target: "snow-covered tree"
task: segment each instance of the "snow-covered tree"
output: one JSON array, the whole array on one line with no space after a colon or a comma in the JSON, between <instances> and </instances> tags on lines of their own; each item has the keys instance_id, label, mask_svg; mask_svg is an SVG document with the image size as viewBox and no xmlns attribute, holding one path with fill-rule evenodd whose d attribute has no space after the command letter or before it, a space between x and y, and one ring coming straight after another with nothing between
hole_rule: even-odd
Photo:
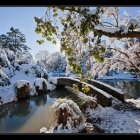
<instances>
[{"instance_id":1,"label":"snow-covered tree","mask_svg":"<svg viewBox=\"0 0 140 140\"><path fill-rule=\"evenodd\" d=\"M28 48L25 44L25 35L20 32L19 29L17 29L11 28L9 33L8 31L6 34L0 35L0 64L2 72L9 78L13 76L15 72L15 70L20 70L24 71L23 68L22 64L30 64L34 63L32 55L29 52L29 46ZM34 73L35 75L35 72Z\"/></svg>"},{"instance_id":2,"label":"snow-covered tree","mask_svg":"<svg viewBox=\"0 0 140 140\"><path fill-rule=\"evenodd\" d=\"M34 63L33 56L28 52L30 51L25 50L27 51L21 52L20 52L16 59L19 64L30 64Z\"/></svg>"},{"instance_id":3,"label":"snow-covered tree","mask_svg":"<svg viewBox=\"0 0 140 140\"><path fill-rule=\"evenodd\" d=\"M136 39L131 39L131 41L127 42L124 46L124 47L119 48L109 47L107 48L106 53L111 52L113 53L108 57L106 57L104 62L103 63L95 62L97 61L93 58L92 58L94 62L91 69L91 74L92 72L93 76L101 76L105 75L108 71L117 70L123 70L134 73L140 76L140 44L139 39L138 39L134 38Z\"/></svg>"},{"instance_id":4,"label":"snow-covered tree","mask_svg":"<svg viewBox=\"0 0 140 140\"><path fill-rule=\"evenodd\" d=\"M15 60L20 60L26 62L24 63L29 63L24 61L26 61L32 60L32 57L30 53L28 51L29 49L30 48L25 45L26 40L25 35L20 32L19 29L15 29L12 27L11 29L10 27L10 32L8 32L5 34L0 35L0 64L3 67L7 67L14 64ZM28 60L27 59L28 57Z\"/></svg>"},{"instance_id":5,"label":"snow-covered tree","mask_svg":"<svg viewBox=\"0 0 140 140\"><path fill-rule=\"evenodd\" d=\"M45 50L41 50L35 55L35 59L40 62L41 62L46 66L48 60L49 52Z\"/></svg>"},{"instance_id":6,"label":"snow-covered tree","mask_svg":"<svg viewBox=\"0 0 140 140\"><path fill-rule=\"evenodd\" d=\"M76 74L82 78L83 77L89 75L89 78L93 74L89 72L94 68L90 66L94 63L93 58L99 62L104 62L106 53L106 46L105 48L101 45L104 38L105 38L106 42L111 43L118 39L121 43L125 40L129 41L130 38L140 38L140 17L139 13L132 18L125 10L124 14L120 14L120 8L116 7L48 7L45 16L41 18L34 17L37 24L35 31L39 34L42 33L43 37L55 44L56 42L56 38L58 38L60 42L61 46L61 51L65 52L68 59L68 64ZM45 41L41 40L37 42L40 44ZM126 55L123 56L128 59ZM86 70L84 67L86 64ZM62 28L57 27L61 26Z\"/></svg>"},{"instance_id":7,"label":"snow-covered tree","mask_svg":"<svg viewBox=\"0 0 140 140\"><path fill-rule=\"evenodd\" d=\"M49 73L50 72L65 72L66 71L66 67L67 63L66 58L61 52L55 52L51 54L50 54L47 60L46 67Z\"/></svg>"},{"instance_id":8,"label":"snow-covered tree","mask_svg":"<svg viewBox=\"0 0 140 140\"><path fill-rule=\"evenodd\" d=\"M14 29L12 26L10 29L10 32L8 32L5 34L0 35L0 43L3 47L4 48L8 48L14 52L16 54L18 54L20 52L31 49L25 45L26 39L24 34L19 31L19 29Z\"/></svg>"}]
</instances>

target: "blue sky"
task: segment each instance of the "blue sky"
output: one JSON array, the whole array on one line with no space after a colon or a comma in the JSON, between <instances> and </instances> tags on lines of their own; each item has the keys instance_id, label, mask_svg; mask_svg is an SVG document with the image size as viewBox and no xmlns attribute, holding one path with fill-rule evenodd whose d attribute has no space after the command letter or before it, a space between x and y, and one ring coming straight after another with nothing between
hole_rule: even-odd
<instances>
[{"instance_id":1,"label":"blue sky","mask_svg":"<svg viewBox=\"0 0 140 140\"><path fill-rule=\"evenodd\" d=\"M34 32L36 24L34 20L34 16L41 17L44 15L46 8L44 7L0 7L0 34L4 34L9 31L10 27L19 28L20 31L25 34L26 38L26 45L31 48L31 51L30 51L33 56L40 50L46 50L51 53L55 51L59 51L59 44L55 45L54 45L47 41L42 45L38 45L36 42L36 40L40 39L42 37L40 36ZM121 9L121 13L125 12L123 11L125 10L129 12L129 13L133 13L132 16L132 17L136 15L136 11L140 10L140 7L122 7Z\"/></svg>"},{"instance_id":2,"label":"blue sky","mask_svg":"<svg viewBox=\"0 0 140 140\"><path fill-rule=\"evenodd\" d=\"M42 45L37 44L36 41L37 40L41 39L41 36L37 34L34 32L36 25L35 21L34 20L34 16L41 17L44 15L46 8L44 7L0 7L0 34L4 34L10 30L10 27L19 28L20 31L25 34L26 38L26 45L28 45L31 49L31 51L30 51L33 56L40 50L48 50L50 53L55 51L59 51L59 46L58 45L54 45L47 41Z\"/></svg>"}]
</instances>

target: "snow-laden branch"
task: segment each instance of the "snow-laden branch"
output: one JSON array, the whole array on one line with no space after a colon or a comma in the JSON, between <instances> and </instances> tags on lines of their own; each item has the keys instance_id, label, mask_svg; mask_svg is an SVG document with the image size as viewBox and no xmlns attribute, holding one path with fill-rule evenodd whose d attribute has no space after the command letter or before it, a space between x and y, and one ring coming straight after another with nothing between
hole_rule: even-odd
<instances>
[{"instance_id":1,"label":"snow-laden branch","mask_svg":"<svg viewBox=\"0 0 140 140\"><path fill-rule=\"evenodd\" d=\"M99 34L104 35L110 37L125 38L140 37L140 30L136 31L133 30L136 29L140 29L140 23L135 19L131 19L127 25L127 26L122 25L118 27L110 28L100 25L101 24L95 25L93 22L94 26L94 30Z\"/></svg>"},{"instance_id":2,"label":"snow-laden branch","mask_svg":"<svg viewBox=\"0 0 140 140\"><path fill-rule=\"evenodd\" d=\"M124 52L119 50L119 49L114 48L110 48L108 49L112 49L116 51L117 51L122 54L125 55L128 60L128 61L136 70L140 71L140 68L134 64L136 63L134 62L132 62L130 58L129 54L128 54Z\"/></svg>"}]
</instances>

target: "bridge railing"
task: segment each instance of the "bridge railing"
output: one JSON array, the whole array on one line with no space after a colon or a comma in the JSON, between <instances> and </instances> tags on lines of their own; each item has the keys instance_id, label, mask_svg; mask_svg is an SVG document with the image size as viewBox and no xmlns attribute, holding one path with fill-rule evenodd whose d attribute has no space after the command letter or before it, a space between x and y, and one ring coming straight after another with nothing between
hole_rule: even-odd
<instances>
[{"instance_id":1,"label":"bridge railing","mask_svg":"<svg viewBox=\"0 0 140 140\"><path fill-rule=\"evenodd\" d=\"M95 86L96 87L106 92L119 100L123 102L124 102L124 93L123 93L117 89L109 85L99 81L95 80L89 80L88 83Z\"/></svg>"},{"instance_id":2,"label":"bridge railing","mask_svg":"<svg viewBox=\"0 0 140 140\"><path fill-rule=\"evenodd\" d=\"M97 99L99 103L100 104L105 107L106 106L111 106L112 104L112 96L110 95L104 91L100 89L99 89L96 87L90 84L83 82L80 81L80 80L72 78L66 77L59 77L57 80L57 85L58 87L63 86L68 86L72 87L74 83L75 84L78 84L79 90L82 91L82 84L85 85L87 85L90 89L90 90L87 94L87 95L96 96Z\"/></svg>"}]
</instances>

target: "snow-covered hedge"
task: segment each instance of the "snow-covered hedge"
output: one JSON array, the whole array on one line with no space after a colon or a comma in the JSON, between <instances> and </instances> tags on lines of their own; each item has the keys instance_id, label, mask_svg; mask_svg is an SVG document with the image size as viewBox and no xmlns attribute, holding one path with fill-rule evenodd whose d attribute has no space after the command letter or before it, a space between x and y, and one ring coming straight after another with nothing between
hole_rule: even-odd
<instances>
[{"instance_id":1,"label":"snow-covered hedge","mask_svg":"<svg viewBox=\"0 0 140 140\"><path fill-rule=\"evenodd\" d=\"M7 54L4 49L1 49L0 47L0 65L3 67L8 67L10 65L10 61L8 59Z\"/></svg>"},{"instance_id":2,"label":"snow-covered hedge","mask_svg":"<svg viewBox=\"0 0 140 140\"><path fill-rule=\"evenodd\" d=\"M0 70L0 86L6 86L10 84L10 81L8 77L5 73L2 72L2 70Z\"/></svg>"},{"instance_id":3,"label":"snow-covered hedge","mask_svg":"<svg viewBox=\"0 0 140 140\"><path fill-rule=\"evenodd\" d=\"M43 64L39 63L31 64L26 64L18 65L18 63L15 63L16 68L20 71L22 71L26 74L28 75L32 75L38 77L39 78L43 78L47 80L48 80L48 73Z\"/></svg>"}]
</instances>

